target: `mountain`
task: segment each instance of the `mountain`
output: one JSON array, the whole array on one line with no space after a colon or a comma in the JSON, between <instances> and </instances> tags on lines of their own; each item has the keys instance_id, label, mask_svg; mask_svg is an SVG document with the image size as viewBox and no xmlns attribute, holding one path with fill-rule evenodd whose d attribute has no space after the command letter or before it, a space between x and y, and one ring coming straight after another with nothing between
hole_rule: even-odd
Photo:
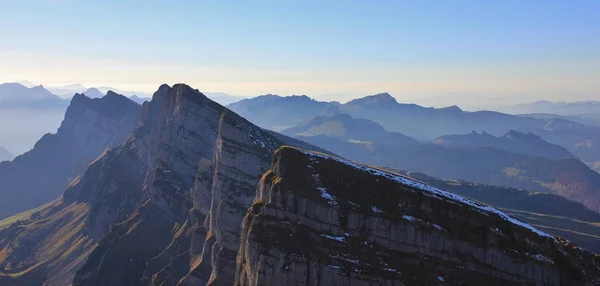
<instances>
[{"instance_id":1,"label":"mountain","mask_svg":"<svg viewBox=\"0 0 600 286\"><path fill-rule=\"evenodd\" d=\"M502 136L498 137L485 132L478 133L474 131L469 134L461 135L445 135L434 140L433 143L448 147L489 147L502 150L513 153L537 156L555 160L568 159L577 158L563 147L546 142L540 137L534 134L530 133L525 134L514 130L510 130Z\"/></svg>"},{"instance_id":2,"label":"mountain","mask_svg":"<svg viewBox=\"0 0 600 286\"><path fill-rule=\"evenodd\" d=\"M108 279L119 285L134 285L142 283L173 285L181 280L188 284L203 284L210 280L218 284L232 283L234 279L235 258L239 245L241 222L246 211L253 201L260 176L269 167L273 151L284 144L319 150L305 143L266 131L209 99L200 92L182 84L171 87L164 85L154 94L152 101L143 105L139 125L123 145L106 152L91 164L83 175L71 182L60 198L31 213L7 220L15 222L0 231L0 285L25 284L72 285L109 284Z\"/></svg>"},{"instance_id":3,"label":"mountain","mask_svg":"<svg viewBox=\"0 0 600 286\"><path fill-rule=\"evenodd\" d=\"M328 116L317 116L310 120L302 124L282 131L283 134L302 137L317 136L323 135L346 141L351 141L374 142L382 144L388 144L411 145L420 144L419 142L409 137L399 133L386 131L382 126L372 121L364 119L356 119L346 114L336 114Z\"/></svg>"},{"instance_id":4,"label":"mountain","mask_svg":"<svg viewBox=\"0 0 600 286\"><path fill-rule=\"evenodd\" d=\"M334 102L319 102L304 95L284 97L269 94L249 99L245 99L235 103L229 104L227 107L261 127L276 131L279 131L294 126L317 115L327 112L330 108L334 108L339 104Z\"/></svg>"},{"instance_id":5,"label":"mountain","mask_svg":"<svg viewBox=\"0 0 600 286\"><path fill-rule=\"evenodd\" d=\"M33 149L17 157L13 161L0 163L0 218L4 218L49 202L57 197L71 180L84 171L89 163L101 154L105 149L121 144L132 131L135 126L139 113L140 107L123 96L114 93L110 93L100 99L91 99L78 93L74 96L64 116L64 120L55 134L46 134L36 143Z\"/></svg>"},{"instance_id":6,"label":"mountain","mask_svg":"<svg viewBox=\"0 0 600 286\"><path fill-rule=\"evenodd\" d=\"M82 93L86 96L90 98L100 98L104 97L105 94L98 89L93 87L88 89L87 89Z\"/></svg>"},{"instance_id":7,"label":"mountain","mask_svg":"<svg viewBox=\"0 0 600 286\"><path fill-rule=\"evenodd\" d=\"M0 285L219 285L244 284L248 281L266 281L262 273L286 276L273 282L289 281L291 286L319 279L323 285L343 284L350 278L353 285L373 280L373 268L386 281L411 284L412 279L460 281L466 279L505 281L512 279L514 283L557 282L558 276L567 284L595 283L598 272L596 258L592 254L516 220L490 207L389 174L326 155L322 149L258 127L186 85L180 84L171 87L163 84L154 95L152 101L143 105L139 122L132 134L123 144L106 152L91 163L84 173L68 185L61 197L46 205L0 222ZM311 262L311 275L292 263L298 259ZM257 260L254 253L279 249L284 252ZM320 154L287 147L274 152L283 145L293 145ZM268 264L269 260L283 258L285 263ZM314 260L313 251L324 254L321 260ZM353 241L346 248L335 243ZM277 247L284 244L293 246L292 250ZM406 272L406 279L398 276L397 271ZM285 208L273 207L273 203L281 203ZM319 219L305 220L308 214ZM293 250L305 251L298 255Z\"/></svg>"},{"instance_id":8,"label":"mountain","mask_svg":"<svg viewBox=\"0 0 600 286\"><path fill-rule=\"evenodd\" d=\"M15 156L10 152L3 147L0 146L0 162L4 161L8 161L12 160Z\"/></svg>"},{"instance_id":9,"label":"mountain","mask_svg":"<svg viewBox=\"0 0 600 286\"><path fill-rule=\"evenodd\" d=\"M136 96L138 95L133 95L129 97L129 99L141 105L145 102L148 101L148 103L151 99L152 98L140 97Z\"/></svg>"},{"instance_id":10,"label":"mountain","mask_svg":"<svg viewBox=\"0 0 600 286\"><path fill-rule=\"evenodd\" d=\"M549 120L550 119L562 119L594 127L600 127L600 113L594 113L574 115L562 115L542 113L530 113L526 114L519 114L519 116L526 117Z\"/></svg>"},{"instance_id":11,"label":"mountain","mask_svg":"<svg viewBox=\"0 0 600 286\"><path fill-rule=\"evenodd\" d=\"M244 219L241 245L237 259L236 285L477 285L484 281L490 285L591 285L600 283L600 257L519 221L496 209L401 176L333 157L291 148L282 148L275 153L272 168L265 173L260 182L256 200Z\"/></svg>"},{"instance_id":12,"label":"mountain","mask_svg":"<svg viewBox=\"0 0 600 286\"><path fill-rule=\"evenodd\" d=\"M74 94L79 93L84 93L84 91L88 89L84 86L80 84L69 84L71 85L57 86L49 86L48 89L49 90L53 93L61 97L66 98L71 98Z\"/></svg>"},{"instance_id":13,"label":"mountain","mask_svg":"<svg viewBox=\"0 0 600 286\"><path fill-rule=\"evenodd\" d=\"M59 97L53 94L42 86L41 85L30 88L18 83L5 83L0 85L0 108L4 109L4 108L16 106L21 106L21 105L44 101L44 102L52 100L60 101Z\"/></svg>"},{"instance_id":14,"label":"mountain","mask_svg":"<svg viewBox=\"0 0 600 286\"><path fill-rule=\"evenodd\" d=\"M563 116L596 113L596 114L600 113L600 101L564 102L537 101L537 102L516 105L505 109L507 111L515 114L532 113L541 113L563 115Z\"/></svg>"},{"instance_id":15,"label":"mountain","mask_svg":"<svg viewBox=\"0 0 600 286\"><path fill-rule=\"evenodd\" d=\"M457 180L443 180L420 173L396 170L390 171L411 177L435 187L485 203L500 209L515 217L527 223L534 224L537 228L565 238L595 253L600 253L600 214L590 210L578 202L569 201L561 196L547 193L533 192L504 187L481 184Z\"/></svg>"},{"instance_id":16,"label":"mountain","mask_svg":"<svg viewBox=\"0 0 600 286\"><path fill-rule=\"evenodd\" d=\"M138 96L142 98L149 98L153 97L151 92L140 91L128 90L124 90L113 87L105 86L99 86L97 89L101 91L103 93L107 93L108 91L112 91L117 93L122 94L128 97L134 96Z\"/></svg>"},{"instance_id":17,"label":"mountain","mask_svg":"<svg viewBox=\"0 0 600 286\"><path fill-rule=\"evenodd\" d=\"M496 136L502 136L510 130L539 135L542 139L552 144L560 145L592 167L600 164L600 128L588 126L567 120L554 118L550 119L540 119L519 116L490 111L466 112L455 106L443 108L428 108L413 104L398 103L388 92L356 99L343 104L321 102L313 100L307 97L289 97L267 96L254 98L241 101L229 106L235 111L255 122L260 126L275 130L282 130L292 127L319 115L328 115L340 113L348 114L356 118L368 119L377 122L389 131L398 132L415 139L422 141L429 141L448 134L467 134L474 130L480 132L485 131Z\"/></svg>"},{"instance_id":18,"label":"mountain","mask_svg":"<svg viewBox=\"0 0 600 286\"><path fill-rule=\"evenodd\" d=\"M440 144L424 144L398 133L386 131L377 123L363 119L356 119L346 115L320 116L301 125L281 132L285 134L320 147L350 159L368 164L425 173L429 175L446 179L458 179L468 181L558 194L572 200L581 202L589 208L600 212L600 201L597 196L600 191L600 174L594 171L559 147L549 145L536 136L524 134L513 131L500 138L485 134L481 135L473 133L467 136L476 137L479 141L470 142L469 138L453 137L448 138L458 138L452 147L446 147ZM544 147L547 151L560 150L561 153L547 155L561 160L549 159L515 151L544 154ZM566 154L564 158L559 154ZM534 149L539 145L539 150Z\"/></svg>"}]
</instances>

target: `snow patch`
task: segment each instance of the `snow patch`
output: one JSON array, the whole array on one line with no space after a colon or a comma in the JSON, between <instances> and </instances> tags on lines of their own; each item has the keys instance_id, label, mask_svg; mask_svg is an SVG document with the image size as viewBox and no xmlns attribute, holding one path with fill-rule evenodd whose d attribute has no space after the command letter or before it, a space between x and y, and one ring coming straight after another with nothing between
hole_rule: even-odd
<instances>
[{"instance_id":1,"label":"snow patch","mask_svg":"<svg viewBox=\"0 0 600 286\"><path fill-rule=\"evenodd\" d=\"M379 214L383 213L383 211L377 207L376 206L372 206L372 210L374 213Z\"/></svg>"},{"instance_id":2,"label":"snow patch","mask_svg":"<svg viewBox=\"0 0 600 286\"><path fill-rule=\"evenodd\" d=\"M543 262L554 264L553 260L548 257L541 254L536 254L534 255L527 255L530 257L536 260Z\"/></svg>"},{"instance_id":3,"label":"snow patch","mask_svg":"<svg viewBox=\"0 0 600 286\"><path fill-rule=\"evenodd\" d=\"M384 177L402 184L425 191L431 196L434 197L447 199L455 203L467 205L476 209L486 215L494 214L509 222L529 230L540 236L549 238L558 243L558 240L553 236L539 230L528 224L522 222L511 217L507 214L492 207L468 199L453 193L448 192L405 177L369 167L357 164L353 162L344 159L323 154L318 154L303 150L298 150L301 152L312 157L316 157L335 161L368 173L379 176Z\"/></svg>"},{"instance_id":4,"label":"snow patch","mask_svg":"<svg viewBox=\"0 0 600 286\"><path fill-rule=\"evenodd\" d=\"M321 236L326 238L340 242L345 242L345 237L341 236L334 236L323 234Z\"/></svg>"},{"instance_id":5,"label":"snow patch","mask_svg":"<svg viewBox=\"0 0 600 286\"><path fill-rule=\"evenodd\" d=\"M503 232L499 229L495 227L490 229L490 230L496 234L501 235L503 235Z\"/></svg>"},{"instance_id":6,"label":"snow patch","mask_svg":"<svg viewBox=\"0 0 600 286\"><path fill-rule=\"evenodd\" d=\"M327 200L328 204L332 206L336 206L337 205L337 201L335 200L335 196L332 195L328 192L327 192L326 188L321 187L317 187L317 188L320 192L321 197L326 200Z\"/></svg>"},{"instance_id":7,"label":"snow patch","mask_svg":"<svg viewBox=\"0 0 600 286\"><path fill-rule=\"evenodd\" d=\"M403 219L414 223L418 223L426 225L438 229L436 230L445 231L445 229L438 225L430 222L425 221L421 219L411 216L407 215L403 215Z\"/></svg>"},{"instance_id":8,"label":"snow patch","mask_svg":"<svg viewBox=\"0 0 600 286\"><path fill-rule=\"evenodd\" d=\"M384 268L383 270L385 271L392 272L400 274L402 273L396 269L392 268Z\"/></svg>"}]
</instances>

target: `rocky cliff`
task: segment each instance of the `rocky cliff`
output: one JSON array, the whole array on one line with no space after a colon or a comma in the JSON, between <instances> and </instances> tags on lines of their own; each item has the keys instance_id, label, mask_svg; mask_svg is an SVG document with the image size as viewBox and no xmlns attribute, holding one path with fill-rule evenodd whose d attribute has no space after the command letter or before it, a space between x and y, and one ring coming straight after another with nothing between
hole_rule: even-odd
<instances>
[{"instance_id":1,"label":"rocky cliff","mask_svg":"<svg viewBox=\"0 0 600 286\"><path fill-rule=\"evenodd\" d=\"M493 208L398 175L359 165L338 158L291 148L282 148L275 153L272 168L264 174L259 185L256 201L248 212L244 221L242 240L238 257L236 285L480 285L484 283L492 285L597 285L600 281L600 258L573 245L566 241L544 233Z\"/></svg>"},{"instance_id":2,"label":"rocky cliff","mask_svg":"<svg viewBox=\"0 0 600 286\"><path fill-rule=\"evenodd\" d=\"M54 199L62 192L70 180L83 172L90 162L99 156L105 149L120 145L131 133L135 126L139 115L140 107L136 104L123 96L111 92L101 99L91 99L83 95L75 94L66 112L63 122L55 134L46 134L36 143L34 148L10 162L0 162L0 219L21 212L37 207Z\"/></svg>"},{"instance_id":3,"label":"rocky cliff","mask_svg":"<svg viewBox=\"0 0 600 286\"><path fill-rule=\"evenodd\" d=\"M262 174L269 168L272 154L281 145L290 144L309 149L314 148L305 143L263 130L206 97L200 92L185 85L163 86L154 94L152 102L143 104L139 126L125 143L99 157L79 179L72 182L60 199L35 212L27 219L0 230L0 286L35 281L55 285L137 285L145 284L166 285L232 284L235 276L235 258L239 247L241 223L256 194L256 186Z\"/></svg>"}]
</instances>

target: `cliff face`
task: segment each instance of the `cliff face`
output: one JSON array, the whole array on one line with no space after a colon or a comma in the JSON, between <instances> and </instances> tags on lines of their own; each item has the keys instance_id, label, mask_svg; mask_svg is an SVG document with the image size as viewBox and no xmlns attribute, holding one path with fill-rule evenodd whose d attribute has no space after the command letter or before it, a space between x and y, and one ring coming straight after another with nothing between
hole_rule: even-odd
<instances>
[{"instance_id":1,"label":"cliff face","mask_svg":"<svg viewBox=\"0 0 600 286\"><path fill-rule=\"evenodd\" d=\"M112 92L100 99L91 99L79 94L74 96L67 110L63 121L56 134L46 134L38 141L33 149L9 162L0 162L0 219L37 207L54 199L62 192L70 180L83 172L91 161L98 157L105 149L120 145L132 132L138 119L140 108L137 104L122 96Z\"/></svg>"},{"instance_id":2,"label":"cliff face","mask_svg":"<svg viewBox=\"0 0 600 286\"><path fill-rule=\"evenodd\" d=\"M154 94L152 102L143 104L139 126L124 144L106 153L94 162L83 175L69 186L61 198L36 213L29 219L0 231L0 237L6 237L0 244L0 285L15 283L15 281L42 281L51 285L131 285L150 284L154 285L199 284L232 284L235 276L235 258L239 247L241 223L256 194L256 186L261 176L269 167L272 153L283 144L292 144L304 148L313 148L307 144L260 129L234 113L207 98L198 91L185 85L163 86ZM67 232L78 245L72 247L77 253L71 254L71 244L59 240ZM61 241L56 245L50 245L51 241Z\"/></svg>"},{"instance_id":3,"label":"cliff face","mask_svg":"<svg viewBox=\"0 0 600 286\"><path fill-rule=\"evenodd\" d=\"M561 239L556 238L518 221L495 209L400 176L356 164L340 159L290 148L282 148L275 153L272 168L264 174L259 185L256 201L244 219L236 276L236 285L477 285L485 282L491 285L597 285L600 281L600 258Z\"/></svg>"}]
</instances>

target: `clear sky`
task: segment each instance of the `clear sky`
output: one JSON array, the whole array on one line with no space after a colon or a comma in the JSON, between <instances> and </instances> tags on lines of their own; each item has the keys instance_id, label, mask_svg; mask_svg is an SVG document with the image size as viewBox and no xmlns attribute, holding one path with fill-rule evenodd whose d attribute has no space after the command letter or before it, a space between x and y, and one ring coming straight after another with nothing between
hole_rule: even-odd
<instances>
[{"instance_id":1,"label":"clear sky","mask_svg":"<svg viewBox=\"0 0 600 286\"><path fill-rule=\"evenodd\" d=\"M74 0L0 0L0 82L25 80L48 85L79 83L90 86L108 85L122 89L152 91L162 83L185 82L203 91L217 91L247 96L269 93L285 95L302 94L330 99L344 99L344 95L362 95L388 91L402 101L462 101L509 102L541 99L564 100L600 99L600 0L559 1L510 0L502 1L355 1L351 0L337 1L242 1Z\"/></svg>"}]
</instances>

